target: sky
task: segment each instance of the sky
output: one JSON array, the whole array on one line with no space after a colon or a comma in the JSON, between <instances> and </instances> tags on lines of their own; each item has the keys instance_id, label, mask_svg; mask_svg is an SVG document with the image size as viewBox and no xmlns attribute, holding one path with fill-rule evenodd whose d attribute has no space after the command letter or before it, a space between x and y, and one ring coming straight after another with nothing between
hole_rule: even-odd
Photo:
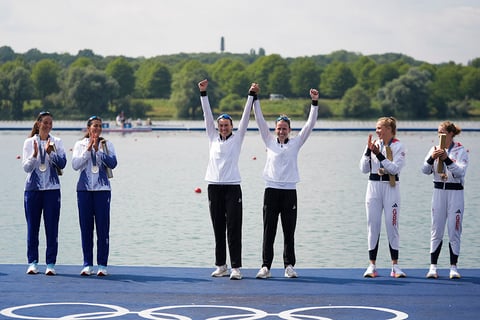
<instances>
[{"instance_id":1,"label":"sky","mask_svg":"<svg viewBox=\"0 0 480 320\"><path fill-rule=\"evenodd\" d=\"M246 53L263 48L267 54L278 54L285 58L328 54L342 49L364 55L390 53L403 53L415 59L435 64L453 61L463 65L480 56L480 1L474 0L259 0L76 0L0 0L0 46L8 46L18 53L24 53L31 49L37 49L46 53L68 53L75 55L80 50L89 49L102 56L150 57L181 53L201 53L220 52L221 37L225 38L225 52Z\"/></svg>"}]
</instances>

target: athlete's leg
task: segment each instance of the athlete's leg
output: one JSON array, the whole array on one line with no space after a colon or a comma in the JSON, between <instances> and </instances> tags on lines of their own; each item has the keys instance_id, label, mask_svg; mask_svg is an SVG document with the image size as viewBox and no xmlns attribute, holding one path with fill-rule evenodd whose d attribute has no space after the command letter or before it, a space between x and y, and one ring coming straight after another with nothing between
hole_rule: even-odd
<instances>
[{"instance_id":1,"label":"athlete's leg","mask_svg":"<svg viewBox=\"0 0 480 320\"><path fill-rule=\"evenodd\" d=\"M381 223L383 207L382 200L381 188L380 183L376 182L372 182L368 181L365 202L368 235L367 238L368 242L369 258L371 262L375 264L376 259L381 228Z\"/></svg>"},{"instance_id":2,"label":"athlete's leg","mask_svg":"<svg viewBox=\"0 0 480 320\"><path fill-rule=\"evenodd\" d=\"M94 216L93 195L91 191L77 191L77 203L79 211L79 222L80 226L81 234L83 257L83 266L93 266L93 243L94 221Z\"/></svg>"},{"instance_id":3,"label":"athlete's leg","mask_svg":"<svg viewBox=\"0 0 480 320\"><path fill-rule=\"evenodd\" d=\"M242 218L243 220L242 211L243 210L242 203L242 191L240 185L225 186L227 190L225 195L226 209L227 237L231 263L231 268L240 268L242 265Z\"/></svg>"},{"instance_id":4,"label":"athlete's leg","mask_svg":"<svg viewBox=\"0 0 480 320\"><path fill-rule=\"evenodd\" d=\"M109 250L109 240L110 218L110 209L111 191L98 191L94 193L94 200L95 222L97 238L97 264L103 266L107 266L108 262Z\"/></svg>"},{"instance_id":5,"label":"athlete's leg","mask_svg":"<svg viewBox=\"0 0 480 320\"><path fill-rule=\"evenodd\" d=\"M284 248L283 255L284 267L287 267L289 265L295 266L296 261L295 250L295 232L297 220L297 195L296 190L282 190L283 196L283 203L281 211L281 219L282 227L284 238Z\"/></svg>"},{"instance_id":6,"label":"athlete's leg","mask_svg":"<svg viewBox=\"0 0 480 320\"><path fill-rule=\"evenodd\" d=\"M60 189L55 190L50 190L44 191L44 222L46 238L47 245L46 246L46 264L55 264L57 256L58 250L58 230L60 213L61 201Z\"/></svg>"},{"instance_id":7,"label":"athlete's leg","mask_svg":"<svg viewBox=\"0 0 480 320\"><path fill-rule=\"evenodd\" d=\"M24 191L24 204L25 214L27 225L27 259L29 264L34 262L38 263L39 259L38 249L39 243L39 231L40 227L41 217L43 207L42 192L44 191Z\"/></svg>"},{"instance_id":8,"label":"athlete's leg","mask_svg":"<svg viewBox=\"0 0 480 320\"><path fill-rule=\"evenodd\" d=\"M274 255L274 242L276 235L278 220L280 209L280 203L279 190L271 188L266 188L264 192L263 219L263 234L262 257L263 262L261 267L265 266L270 269L273 261Z\"/></svg>"},{"instance_id":9,"label":"athlete's leg","mask_svg":"<svg viewBox=\"0 0 480 320\"><path fill-rule=\"evenodd\" d=\"M222 266L226 264L226 221L224 197L223 193L222 186L218 185L214 185L210 184L208 187L208 195L210 215L213 227L215 240L215 266Z\"/></svg>"},{"instance_id":10,"label":"athlete's leg","mask_svg":"<svg viewBox=\"0 0 480 320\"><path fill-rule=\"evenodd\" d=\"M452 265L457 265L458 257L460 253L460 249L462 229L463 216L464 208L464 194L463 190L447 190L447 196L448 200L447 209L447 227L449 239L450 255L450 261Z\"/></svg>"}]
</instances>

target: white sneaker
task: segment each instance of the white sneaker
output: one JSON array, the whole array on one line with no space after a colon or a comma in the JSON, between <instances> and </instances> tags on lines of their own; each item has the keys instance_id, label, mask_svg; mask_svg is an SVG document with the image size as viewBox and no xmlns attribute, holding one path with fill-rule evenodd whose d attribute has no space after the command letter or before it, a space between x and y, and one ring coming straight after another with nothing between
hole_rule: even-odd
<instances>
[{"instance_id":1,"label":"white sneaker","mask_svg":"<svg viewBox=\"0 0 480 320\"><path fill-rule=\"evenodd\" d=\"M438 278L437 265L435 264L431 264L428 272L426 276L426 278L432 278L436 279Z\"/></svg>"},{"instance_id":2,"label":"white sneaker","mask_svg":"<svg viewBox=\"0 0 480 320\"><path fill-rule=\"evenodd\" d=\"M85 266L81 271L80 275L83 276L89 276L93 274L94 274L93 267L91 266Z\"/></svg>"},{"instance_id":3,"label":"white sneaker","mask_svg":"<svg viewBox=\"0 0 480 320\"><path fill-rule=\"evenodd\" d=\"M31 263L30 263L28 268L26 272L28 274L38 274L39 270L38 272L38 264L35 262Z\"/></svg>"},{"instance_id":4,"label":"white sneaker","mask_svg":"<svg viewBox=\"0 0 480 320\"><path fill-rule=\"evenodd\" d=\"M452 265L450 269L450 273L449 275L450 279L460 279L461 277L461 276L458 271L456 265Z\"/></svg>"},{"instance_id":5,"label":"white sneaker","mask_svg":"<svg viewBox=\"0 0 480 320\"><path fill-rule=\"evenodd\" d=\"M391 277L398 278L402 278L406 277L406 275L400 268L397 264L394 264L392 267L391 273Z\"/></svg>"},{"instance_id":6,"label":"white sneaker","mask_svg":"<svg viewBox=\"0 0 480 320\"><path fill-rule=\"evenodd\" d=\"M376 265L371 263L370 263L363 275L366 278L374 278L378 276L378 273L376 269Z\"/></svg>"},{"instance_id":7,"label":"white sneaker","mask_svg":"<svg viewBox=\"0 0 480 320\"><path fill-rule=\"evenodd\" d=\"M108 275L107 268L108 267L99 265L98 267L97 276L106 276Z\"/></svg>"},{"instance_id":8,"label":"white sneaker","mask_svg":"<svg viewBox=\"0 0 480 320\"><path fill-rule=\"evenodd\" d=\"M228 276L228 268L226 264L222 266L217 266L216 270L210 275L213 277L221 277Z\"/></svg>"},{"instance_id":9,"label":"white sneaker","mask_svg":"<svg viewBox=\"0 0 480 320\"><path fill-rule=\"evenodd\" d=\"M45 274L51 276L56 275L55 266L54 264L48 264L46 269Z\"/></svg>"},{"instance_id":10,"label":"white sneaker","mask_svg":"<svg viewBox=\"0 0 480 320\"><path fill-rule=\"evenodd\" d=\"M294 269L292 265L288 265L285 269L285 273L284 276L288 278L296 278L298 277L297 273Z\"/></svg>"},{"instance_id":11,"label":"white sneaker","mask_svg":"<svg viewBox=\"0 0 480 320\"><path fill-rule=\"evenodd\" d=\"M261 279L266 279L271 277L271 273L269 269L265 266L263 266L258 272L256 276L256 278Z\"/></svg>"},{"instance_id":12,"label":"white sneaker","mask_svg":"<svg viewBox=\"0 0 480 320\"><path fill-rule=\"evenodd\" d=\"M242 276L239 268L232 268L231 270L230 279L233 280L241 280L242 278Z\"/></svg>"}]
</instances>

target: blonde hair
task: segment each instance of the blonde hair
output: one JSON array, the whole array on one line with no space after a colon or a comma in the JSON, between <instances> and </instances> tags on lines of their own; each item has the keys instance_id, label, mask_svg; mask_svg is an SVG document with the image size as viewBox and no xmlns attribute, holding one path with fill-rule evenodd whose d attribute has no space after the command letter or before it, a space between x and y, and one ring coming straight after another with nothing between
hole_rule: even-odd
<instances>
[{"instance_id":1,"label":"blonde hair","mask_svg":"<svg viewBox=\"0 0 480 320\"><path fill-rule=\"evenodd\" d=\"M396 134L397 127L396 123L396 119L394 117L390 116L391 117L381 117L376 121L382 123L384 126L389 127L391 128L393 136L397 135Z\"/></svg>"}]
</instances>

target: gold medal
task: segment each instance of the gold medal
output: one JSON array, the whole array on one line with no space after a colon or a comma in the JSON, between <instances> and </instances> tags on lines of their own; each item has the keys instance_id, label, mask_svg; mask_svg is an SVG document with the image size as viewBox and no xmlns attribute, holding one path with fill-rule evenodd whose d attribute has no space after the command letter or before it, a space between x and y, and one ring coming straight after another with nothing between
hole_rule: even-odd
<instances>
[{"instance_id":1,"label":"gold medal","mask_svg":"<svg viewBox=\"0 0 480 320\"><path fill-rule=\"evenodd\" d=\"M379 176L383 176L385 173L385 169L383 168L379 168L378 170L378 174Z\"/></svg>"},{"instance_id":2,"label":"gold medal","mask_svg":"<svg viewBox=\"0 0 480 320\"><path fill-rule=\"evenodd\" d=\"M442 181L447 181L448 179L448 174L444 173L440 174L440 176Z\"/></svg>"}]
</instances>

